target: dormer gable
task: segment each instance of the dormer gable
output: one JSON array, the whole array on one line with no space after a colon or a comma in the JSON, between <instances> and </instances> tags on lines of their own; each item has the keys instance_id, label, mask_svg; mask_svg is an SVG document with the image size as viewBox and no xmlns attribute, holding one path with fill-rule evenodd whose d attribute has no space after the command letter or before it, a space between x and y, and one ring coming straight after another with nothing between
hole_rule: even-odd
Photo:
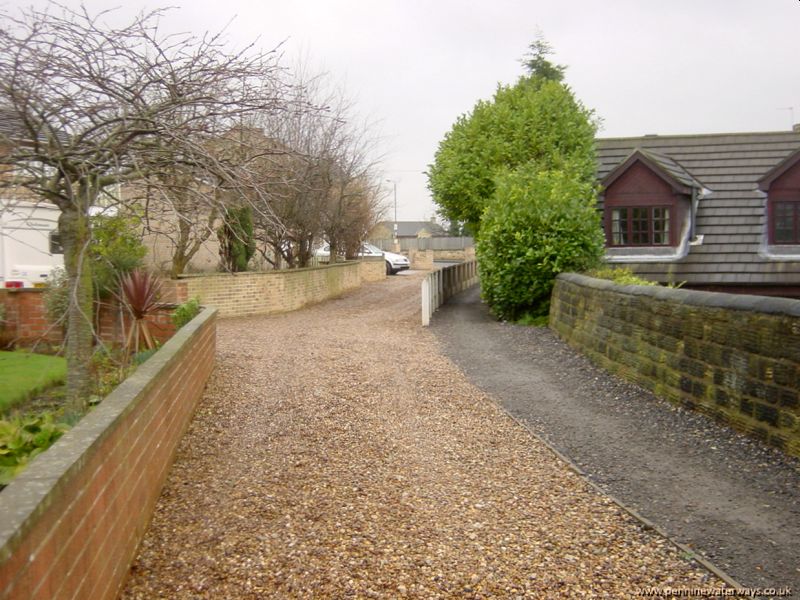
<instances>
[{"instance_id":1,"label":"dormer gable","mask_svg":"<svg viewBox=\"0 0 800 600\"><path fill-rule=\"evenodd\" d=\"M670 157L639 148L637 148L623 161L606 176L601 182L602 190L607 190L627 174L638 171L643 167L662 180L674 193L684 195L691 195L693 190L703 190L702 185L676 161ZM636 186L636 181L628 181L626 187ZM653 184L643 181L639 185L649 186ZM649 189L641 189L641 193L646 193Z\"/></svg>"},{"instance_id":2,"label":"dormer gable","mask_svg":"<svg viewBox=\"0 0 800 600\"><path fill-rule=\"evenodd\" d=\"M757 183L758 189L767 194L768 245L773 246L793 247L793 252L800 244L800 150L796 150L767 172Z\"/></svg>"},{"instance_id":3,"label":"dormer gable","mask_svg":"<svg viewBox=\"0 0 800 600\"><path fill-rule=\"evenodd\" d=\"M787 190L791 189L800 190L800 149L789 155L777 165L770 170L758 180L758 189L768 193L772 190Z\"/></svg>"}]
</instances>

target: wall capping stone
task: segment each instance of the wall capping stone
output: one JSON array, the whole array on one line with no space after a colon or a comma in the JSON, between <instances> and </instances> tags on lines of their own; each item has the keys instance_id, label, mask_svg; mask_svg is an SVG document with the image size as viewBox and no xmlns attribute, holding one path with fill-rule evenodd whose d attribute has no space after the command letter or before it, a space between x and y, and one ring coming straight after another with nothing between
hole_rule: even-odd
<instances>
[{"instance_id":1,"label":"wall capping stone","mask_svg":"<svg viewBox=\"0 0 800 600\"><path fill-rule=\"evenodd\" d=\"M753 311L771 314L800 317L800 300L770 296L761 296L741 294L731 294L655 286L619 285L609 280L598 279L575 273L560 273L557 278L597 290L611 290L631 295L652 297L661 300L708 308L721 308L730 310Z\"/></svg>"}]
</instances>

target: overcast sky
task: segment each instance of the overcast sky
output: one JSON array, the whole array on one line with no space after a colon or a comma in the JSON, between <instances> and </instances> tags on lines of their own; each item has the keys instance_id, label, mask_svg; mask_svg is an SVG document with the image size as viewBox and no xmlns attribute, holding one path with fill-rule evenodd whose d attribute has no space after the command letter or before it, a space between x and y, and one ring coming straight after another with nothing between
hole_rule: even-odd
<instances>
[{"instance_id":1,"label":"overcast sky","mask_svg":"<svg viewBox=\"0 0 800 600\"><path fill-rule=\"evenodd\" d=\"M578 98L604 121L600 136L788 130L800 120L800 1L794 0L391 0L170 0L140 4L147 9L176 4L172 22L182 30L217 31L233 18L228 30L231 42L242 45L258 37L262 45L270 48L285 40L286 58L304 54L343 84L363 115L377 122L385 144L384 177L396 181L399 220L424 220L434 215L424 173L441 139L459 115L469 111L478 99L490 98L499 82L512 84L523 71L520 61L539 30L555 50L552 61L567 65L566 80ZM84 0L90 10L119 6L120 0ZM43 4L38 0L0 1L7 8ZM78 0L62 0L63 5L79 6ZM125 0L126 11L136 0Z\"/></svg>"}]
</instances>

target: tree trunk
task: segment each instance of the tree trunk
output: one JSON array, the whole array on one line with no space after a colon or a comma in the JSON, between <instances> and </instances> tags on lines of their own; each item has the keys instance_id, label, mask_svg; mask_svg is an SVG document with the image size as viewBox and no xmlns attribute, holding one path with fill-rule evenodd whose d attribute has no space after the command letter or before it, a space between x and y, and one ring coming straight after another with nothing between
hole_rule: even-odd
<instances>
[{"instance_id":1,"label":"tree trunk","mask_svg":"<svg viewBox=\"0 0 800 600\"><path fill-rule=\"evenodd\" d=\"M67 210L62 211L59 220L59 228L64 250L64 260L70 299L67 316L66 352L67 366L67 413L71 416L78 416L85 412L92 387L90 368L93 344L92 307L92 282L91 263L87 255L91 232L87 212L79 207L70 206ZM87 193L82 188L81 196Z\"/></svg>"},{"instance_id":2,"label":"tree trunk","mask_svg":"<svg viewBox=\"0 0 800 600\"><path fill-rule=\"evenodd\" d=\"M339 258L338 253L339 240L336 237L329 234L329 239L330 257L329 264L333 264L337 262Z\"/></svg>"}]
</instances>

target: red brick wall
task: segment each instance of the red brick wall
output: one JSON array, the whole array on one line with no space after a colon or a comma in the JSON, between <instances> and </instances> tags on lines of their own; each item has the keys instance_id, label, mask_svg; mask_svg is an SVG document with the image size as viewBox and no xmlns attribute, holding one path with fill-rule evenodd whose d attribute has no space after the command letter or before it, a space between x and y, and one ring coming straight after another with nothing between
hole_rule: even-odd
<instances>
[{"instance_id":1,"label":"red brick wall","mask_svg":"<svg viewBox=\"0 0 800 600\"><path fill-rule=\"evenodd\" d=\"M0 600L71 598L116 599L146 528L180 440L213 367L216 341L216 311L207 309L157 353L52 448L35 459L31 466L0 494Z\"/></svg>"},{"instance_id":2,"label":"red brick wall","mask_svg":"<svg viewBox=\"0 0 800 600\"><path fill-rule=\"evenodd\" d=\"M796 200L800 191L800 163L799 161L779 177L773 181L769 188L769 195L778 199Z\"/></svg>"},{"instance_id":3,"label":"red brick wall","mask_svg":"<svg viewBox=\"0 0 800 600\"><path fill-rule=\"evenodd\" d=\"M5 323L0 334L0 347L12 344L23 346L31 346L37 343L60 344L63 340L63 331L61 326L50 323L45 312L43 289L22 289L20 290L0 290L0 304L4 304L6 308ZM98 329L101 339L108 343L124 344L131 321L130 315L119 309L119 305L113 301L100 305ZM147 317L153 337L161 343L166 342L173 335L175 328L171 321L172 305L167 305L154 314Z\"/></svg>"},{"instance_id":4,"label":"red brick wall","mask_svg":"<svg viewBox=\"0 0 800 600\"><path fill-rule=\"evenodd\" d=\"M41 341L56 344L61 343L63 337L61 329L58 325L54 326L48 321L43 301L44 297L43 290L37 289L26 289L24 290L0 290L0 304L5 305L6 315L0 338L4 345L12 341L18 341L21 345L26 345Z\"/></svg>"},{"instance_id":5,"label":"red brick wall","mask_svg":"<svg viewBox=\"0 0 800 600\"><path fill-rule=\"evenodd\" d=\"M133 319L125 310L120 311L119 305L114 303L100 305L99 334L102 340L113 343L124 344ZM175 327L171 320L173 305L169 305L146 317L150 331L154 338L162 344L172 337L175 331Z\"/></svg>"}]
</instances>

